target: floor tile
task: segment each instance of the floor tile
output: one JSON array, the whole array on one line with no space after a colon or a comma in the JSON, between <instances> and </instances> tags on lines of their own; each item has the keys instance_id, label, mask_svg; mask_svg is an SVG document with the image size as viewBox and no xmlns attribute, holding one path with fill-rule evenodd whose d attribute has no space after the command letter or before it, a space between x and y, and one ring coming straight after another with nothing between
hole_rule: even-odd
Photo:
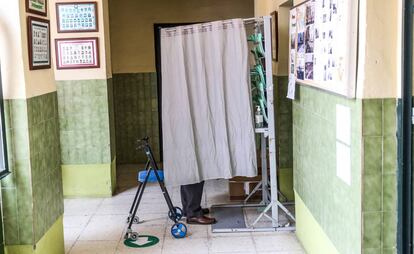
<instances>
[{"instance_id":1,"label":"floor tile","mask_svg":"<svg viewBox=\"0 0 414 254\"><path fill-rule=\"evenodd\" d=\"M91 215L65 215L63 221L65 229L66 228L84 228L90 220L91 219Z\"/></svg>"},{"instance_id":2,"label":"floor tile","mask_svg":"<svg viewBox=\"0 0 414 254\"><path fill-rule=\"evenodd\" d=\"M187 225L187 229L188 231L187 236L191 238L203 238L207 239L208 237L208 228L211 226L199 225ZM167 228L167 230L171 230L168 228ZM169 234L170 231L168 231Z\"/></svg>"},{"instance_id":3,"label":"floor tile","mask_svg":"<svg viewBox=\"0 0 414 254\"><path fill-rule=\"evenodd\" d=\"M167 223L168 217L167 213L137 213L138 216L143 225L164 225Z\"/></svg>"},{"instance_id":4,"label":"floor tile","mask_svg":"<svg viewBox=\"0 0 414 254\"><path fill-rule=\"evenodd\" d=\"M126 226L126 220L125 216L115 215L104 215L100 216L96 215L91 220L79 237L80 240L95 240L99 241L108 240L116 241L120 240Z\"/></svg>"},{"instance_id":5,"label":"floor tile","mask_svg":"<svg viewBox=\"0 0 414 254\"><path fill-rule=\"evenodd\" d=\"M73 241L65 240L65 254L69 253L69 252L73 246L75 242L76 241Z\"/></svg>"},{"instance_id":6,"label":"floor tile","mask_svg":"<svg viewBox=\"0 0 414 254\"><path fill-rule=\"evenodd\" d=\"M307 254L303 251L269 251L267 252L255 252L258 254Z\"/></svg>"},{"instance_id":7,"label":"floor tile","mask_svg":"<svg viewBox=\"0 0 414 254\"><path fill-rule=\"evenodd\" d=\"M64 227L64 237L65 241L76 241L79 237L81 233L84 229L84 227L74 228L76 227Z\"/></svg>"},{"instance_id":8,"label":"floor tile","mask_svg":"<svg viewBox=\"0 0 414 254\"><path fill-rule=\"evenodd\" d=\"M70 251L70 254L113 254L115 253L118 242L119 241L77 241Z\"/></svg>"},{"instance_id":9,"label":"floor tile","mask_svg":"<svg viewBox=\"0 0 414 254\"><path fill-rule=\"evenodd\" d=\"M236 253L245 252L253 252L256 250L255 249L252 238L248 236L244 236L246 237L213 237L211 241L211 251L214 252L232 252Z\"/></svg>"},{"instance_id":10,"label":"floor tile","mask_svg":"<svg viewBox=\"0 0 414 254\"><path fill-rule=\"evenodd\" d=\"M134 225L132 229L140 235L148 235L155 236L161 239L162 239L165 237L166 231L166 226L164 225L142 225L138 224L140 225Z\"/></svg>"},{"instance_id":11,"label":"floor tile","mask_svg":"<svg viewBox=\"0 0 414 254\"><path fill-rule=\"evenodd\" d=\"M256 248L257 251L280 251L278 252L285 251L301 251L302 249L301 245L300 244L292 233L287 234L285 233L280 233L282 234L277 233L276 235L270 236L253 236L253 238Z\"/></svg>"},{"instance_id":12,"label":"floor tile","mask_svg":"<svg viewBox=\"0 0 414 254\"><path fill-rule=\"evenodd\" d=\"M96 212L96 215L124 215L125 218L127 218L130 210L131 204L112 204L106 205L102 204Z\"/></svg>"},{"instance_id":13,"label":"floor tile","mask_svg":"<svg viewBox=\"0 0 414 254\"><path fill-rule=\"evenodd\" d=\"M209 251L208 239L195 238L177 239L175 239L169 238L167 237L164 241L162 254L177 253L183 253L192 254L196 253L199 254L208 253Z\"/></svg>"},{"instance_id":14,"label":"floor tile","mask_svg":"<svg viewBox=\"0 0 414 254\"><path fill-rule=\"evenodd\" d=\"M120 195L118 194L114 196L109 198L105 198L102 203L102 205L131 205L133 201L133 199L135 195Z\"/></svg>"},{"instance_id":15,"label":"floor tile","mask_svg":"<svg viewBox=\"0 0 414 254\"><path fill-rule=\"evenodd\" d=\"M126 220L137 189L136 174L136 166L130 164L125 170L118 170L118 182L117 195L110 198L86 199L66 199L64 221L65 245L66 251L70 253L98 253L102 254L111 253L152 253L156 254L167 253L219 253L223 254L228 253L239 254L256 253L297 254L305 254L295 235L288 232L277 232L211 233L211 226L188 225L188 237L184 239L176 239L171 236L170 230L173 223L168 217L168 209L163 195L158 185L153 183L147 185L137 215L142 223L133 225L132 229L142 235L150 235L158 237L160 241L157 245L149 248L133 248L125 246L123 242L123 237L127 227ZM206 181L202 203L203 207L221 203L229 203L228 196L228 180ZM175 206L181 207L180 189L176 187L167 187ZM250 219L259 213L254 209L246 213ZM270 224L267 222L259 222L265 226ZM117 168L124 169L124 165Z\"/></svg>"},{"instance_id":16,"label":"floor tile","mask_svg":"<svg viewBox=\"0 0 414 254\"><path fill-rule=\"evenodd\" d=\"M65 215L91 215L95 213L103 201L103 198L99 198L97 199L69 199L65 200L64 209Z\"/></svg>"}]
</instances>

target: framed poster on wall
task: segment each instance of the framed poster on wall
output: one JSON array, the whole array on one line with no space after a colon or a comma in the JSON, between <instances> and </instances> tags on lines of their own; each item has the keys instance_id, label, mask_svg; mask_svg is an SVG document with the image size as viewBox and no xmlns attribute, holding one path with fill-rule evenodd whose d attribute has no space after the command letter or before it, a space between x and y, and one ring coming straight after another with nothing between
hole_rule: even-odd
<instances>
[{"instance_id":1,"label":"framed poster on wall","mask_svg":"<svg viewBox=\"0 0 414 254\"><path fill-rule=\"evenodd\" d=\"M357 15L358 11L357 1L353 0L309 0L291 9L290 14L290 37L289 72L298 83L312 86L342 95L351 98L355 97L357 58Z\"/></svg>"},{"instance_id":2,"label":"framed poster on wall","mask_svg":"<svg viewBox=\"0 0 414 254\"><path fill-rule=\"evenodd\" d=\"M97 36L92 38L87 38L55 39L56 59L57 69L71 69L94 68L100 68L99 55L99 46Z\"/></svg>"},{"instance_id":3,"label":"framed poster on wall","mask_svg":"<svg viewBox=\"0 0 414 254\"><path fill-rule=\"evenodd\" d=\"M28 41L29 63L29 70L46 69L51 68L50 43L50 24L48 20L38 18L29 16L27 20L28 34Z\"/></svg>"},{"instance_id":4,"label":"framed poster on wall","mask_svg":"<svg viewBox=\"0 0 414 254\"><path fill-rule=\"evenodd\" d=\"M64 3L56 3L57 23L57 27L58 33L84 32L98 32L98 23L97 2L66 2Z\"/></svg>"},{"instance_id":5,"label":"framed poster on wall","mask_svg":"<svg viewBox=\"0 0 414 254\"><path fill-rule=\"evenodd\" d=\"M26 0L26 12L44 16L47 16L47 0Z\"/></svg>"}]
</instances>

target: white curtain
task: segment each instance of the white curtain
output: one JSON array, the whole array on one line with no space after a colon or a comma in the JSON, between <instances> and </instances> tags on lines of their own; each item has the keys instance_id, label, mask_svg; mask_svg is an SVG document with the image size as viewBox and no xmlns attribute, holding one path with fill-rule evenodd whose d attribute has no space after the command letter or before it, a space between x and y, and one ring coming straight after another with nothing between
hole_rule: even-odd
<instances>
[{"instance_id":1,"label":"white curtain","mask_svg":"<svg viewBox=\"0 0 414 254\"><path fill-rule=\"evenodd\" d=\"M256 152L250 92L250 85L248 57L248 48L245 28L242 19L236 19L161 30L162 73L162 118L165 179L166 184L172 186L190 184L210 179L229 178L236 176L257 176Z\"/></svg>"}]
</instances>

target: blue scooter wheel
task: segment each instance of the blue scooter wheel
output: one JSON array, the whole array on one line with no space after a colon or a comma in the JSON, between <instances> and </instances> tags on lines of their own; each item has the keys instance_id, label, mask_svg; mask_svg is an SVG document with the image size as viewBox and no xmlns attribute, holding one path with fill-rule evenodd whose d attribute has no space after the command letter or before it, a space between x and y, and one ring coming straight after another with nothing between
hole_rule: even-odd
<instances>
[{"instance_id":1,"label":"blue scooter wheel","mask_svg":"<svg viewBox=\"0 0 414 254\"><path fill-rule=\"evenodd\" d=\"M173 237L178 239L183 238L186 236L187 232L187 228L185 224L181 223L175 223L171 228L171 233Z\"/></svg>"}]
</instances>

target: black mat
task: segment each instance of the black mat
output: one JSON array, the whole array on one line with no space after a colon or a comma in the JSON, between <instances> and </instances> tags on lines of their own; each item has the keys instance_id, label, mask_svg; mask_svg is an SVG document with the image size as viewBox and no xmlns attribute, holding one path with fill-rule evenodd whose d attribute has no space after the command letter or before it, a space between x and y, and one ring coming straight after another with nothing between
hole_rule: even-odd
<instances>
[{"instance_id":1,"label":"black mat","mask_svg":"<svg viewBox=\"0 0 414 254\"><path fill-rule=\"evenodd\" d=\"M231 229L239 229L246 228L246 224L244 216L243 209L240 207L214 207L214 205L211 209L212 216L216 218L217 219L217 223L212 225L212 233L216 230Z\"/></svg>"}]
</instances>

